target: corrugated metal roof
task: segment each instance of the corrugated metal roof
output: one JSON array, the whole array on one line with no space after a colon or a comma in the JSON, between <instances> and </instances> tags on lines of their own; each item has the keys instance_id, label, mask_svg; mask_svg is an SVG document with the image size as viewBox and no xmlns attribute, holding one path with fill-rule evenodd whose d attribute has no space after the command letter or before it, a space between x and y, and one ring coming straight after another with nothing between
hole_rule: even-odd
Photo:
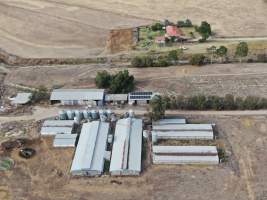
<instances>
[{"instance_id":1,"label":"corrugated metal roof","mask_svg":"<svg viewBox=\"0 0 267 200\"><path fill-rule=\"evenodd\" d=\"M172 118L168 119L162 119L158 121L153 122L153 125L161 125L176 124L186 124L186 119L178 118Z\"/></svg>"},{"instance_id":2,"label":"corrugated metal roof","mask_svg":"<svg viewBox=\"0 0 267 200\"><path fill-rule=\"evenodd\" d=\"M141 162L142 140L142 119L128 118L126 119L121 119L117 121L115 132L113 147L112 151L112 155L110 167L110 171L112 175L135 175L141 172Z\"/></svg>"},{"instance_id":3,"label":"corrugated metal roof","mask_svg":"<svg viewBox=\"0 0 267 200\"><path fill-rule=\"evenodd\" d=\"M153 92L131 92L133 93L129 93L128 98L133 101L134 100L150 100L152 99L154 95Z\"/></svg>"},{"instance_id":4,"label":"corrugated metal roof","mask_svg":"<svg viewBox=\"0 0 267 200\"><path fill-rule=\"evenodd\" d=\"M152 149L153 153L156 154L160 153L161 154L172 154L176 153L181 154L213 154L217 155L217 147L215 146L153 146Z\"/></svg>"},{"instance_id":5,"label":"corrugated metal roof","mask_svg":"<svg viewBox=\"0 0 267 200\"><path fill-rule=\"evenodd\" d=\"M104 98L104 89L56 89L55 91L54 89L51 95L50 100L103 100Z\"/></svg>"},{"instance_id":6,"label":"corrugated metal roof","mask_svg":"<svg viewBox=\"0 0 267 200\"><path fill-rule=\"evenodd\" d=\"M77 139L77 134L57 134L54 139L53 144L54 147L75 147L76 137Z\"/></svg>"},{"instance_id":7,"label":"corrugated metal roof","mask_svg":"<svg viewBox=\"0 0 267 200\"><path fill-rule=\"evenodd\" d=\"M197 139L202 140L212 140L214 139L214 135L213 131L152 131L152 137L156 136L157 139L172 139L189 140Z\"/></svg>"},{"instance_id":8,"label":"corrugated metal roof","mask_svg":"<svg viewBox=\"0 0 267 200\"><path fill-rule=\"evenodd\" d=\"M105 152L107 143L107 138L109 130L109 123L102 122L98 121L94 121L92 122L83 124L83 125L78 143L75 154L72 164L71 169L71 173L74 175L99 175L103 172Z\"/></svg>"},{"instance_id":9,"label":"corrugated metal roof","mask_svg":"<svg viewBox=\"0 0 267 200\"><path fill-rule=\"evenodd\" d=\"M106 95L105 96L105 101L127 101L128 97L128 95L126 94L108 94Z\"/></svg>"},{"instance_id":10,"label":"corrugated metal roof","mask_svg":"<svg viewBox=\"0 0 267 200\"><path fill-rule=\"evenodd\" d=\"M70 127L42 127L41 130L41 135L49 135L64 134L70 134L72 133L72 129L74 128Z\"/></svg>"},{"instance_id":11,"label":"corrugated metal roof","mask_svg":"<svg viewBox=\"0 0 267 200\"><path fill-rule=\"evenodd\" d=\"M156 131L167 131L171 130L188 131L206 131L212 131L213 129L211 124L167 124L165 125L153 125L152 129Z\"/></svg>"},{"instance_id":12,"label":"corrugated metal roof","mask_svg":"<svg viewBox=\"0 0 267 200\"><path fill-rule=\"evenodd\" d=\"M165 156L153 155L153 163L156 164L218 164L219 162L219 158L217 155L211 156Z\"/></svg>"},{"instance_id":13,"label":"corrugated metal roof","mask_svg":"<svg viewBox=\"0 0 267 200\"><path fill-rule=\"evenodd\" d=\"M18 93L16 97L12 100L12 104L24 104L28 103L31 99L32 94L30 93Z\"/></svg>"},{"instance_id":14,"label":"corrugated metal roof","mask_svg":"<svg viewBox=\"0 0 267 200\"><path fill-rule=\"evenodd\" d=\"M73 127L74 123L74 121L72 120L46 120L45 122L44 120L43 127Z\"/></svg>"}]
</instances>

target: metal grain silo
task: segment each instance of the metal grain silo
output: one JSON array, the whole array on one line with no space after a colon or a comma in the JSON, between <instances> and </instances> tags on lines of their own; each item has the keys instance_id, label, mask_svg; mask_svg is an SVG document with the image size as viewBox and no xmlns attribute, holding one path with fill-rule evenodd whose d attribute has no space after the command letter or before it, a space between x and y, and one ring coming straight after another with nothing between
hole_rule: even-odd
<instances>
[{"instance_id":1,"label":"metal grain silo","mask_svg":"<svg viewBox=\"0 0 267 200\"><path fill-rule=\"evenodd\" d=\"M59 112L59 119L62 120L67 120L67 115L66 111L62 110L60 111Z\"/></svg>"},{"instance_id":2,"label":"metal grain silo","mask_svg":"<svg viewBox=\"0 0 267 200\"><path fill-rule=\"evenodd\" d=\"M68 120L73 120L74 118L74 111L72 110L67 110L66 112Z\"/></svg>"}]
</instances>

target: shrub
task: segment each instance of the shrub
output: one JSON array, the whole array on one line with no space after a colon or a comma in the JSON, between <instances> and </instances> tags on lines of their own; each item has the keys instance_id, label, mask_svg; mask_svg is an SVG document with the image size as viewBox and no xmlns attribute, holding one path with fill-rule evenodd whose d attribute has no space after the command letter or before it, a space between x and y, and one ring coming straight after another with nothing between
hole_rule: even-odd
<instances>
[{"instance_id":1,"label":"shrub","mask_svg":"<svg viewBox=\"0 0 267 200\"><path fill-rule=\"evenodd\" d=\"M110 87L112 77L108 72L104 70L105 71L98 72L95 79L96 86L99 88L106 88Z\"/></svg>"},{"instance_id":2,"label":"shrub","mask_svg":"<svg viewBox=\"0 0 267 200\"><path fill-rule=\"evenodd\" d=\"M166 67L170 65L169 61L165 58L158 58L158 59L154 61L153 66L154 67Z\"/></svg>"},{"instance_id":3,"label":"shrub","mask_svg":"<svg viewBox=\"0 0 267 200\"><path fill-rule=\"evenodd\" d=\"M134 88L134 78L131 74L130 76L128 70L123 70L125 71L121 71L116 74L112 76L112 78L109 90L110 90L110 92L115 94L120 93L127 93L131 92Z\"/></svg>"},{"instance_id":4,"label":"shrub","mask_svg":"<svg viewBox=\"0 0 267 200\"><path fill-rule=\"evenodd\" d=\"M205 64L205 56L202 54L196 54L191 57L190 62L191 65L195 65L200 66Z\"/></svg>"},{"instance_id":5,"label":"shrub","mask_svg":"<svg viewBox=\"0 0 267 200\"><path fill-rule=\"evenodd\" d=\"M149 67L153 66L153 58L150 56L138 56L134 57L131 61L131 65L134 67Z\"/></svg>"},{"instance_id":6,"label":"shrub","mask_svg":"<svg viewBox=\"0 0 267 200\"><path fill-rule=\"evenodd\" d=\"M46 87L42 86L41 86L35 90L32 95L31 100L34 103L38 103L42 101L48 100L49 99L49 95L48 90Z\"/></svg>"},{"instance_id":7,"label":"shrub","mask_svg":"<svg viewBox=\"0 0 267 200\"><path fill-rule=\"evenodd\" d=\"M177 61L179 56L178 51L176 50L171 50L168 54L168 59L171 61Z\"/></svg>"},{"instance_id":8,"label":"shrub","mask_svg":"<svg viewBox=\"0 0 267 200\"><path fill-rule=\"evenodd\" d=\"M151 26L151 30L154 31L161 31L162 30L164 25L162 23L158 22L157 22L152 25Z\"/></svg>"},{"instance_id":9,"label":"shrub","mask_svg":"<svg viewBox=\"0 0 267 200\"><path fill-rule=\"evenodd\" d=\"M187 19L184 21L178 21L177 24L178 27L193 27L193 25L191 21L192 20Z\"/></svg>"}]
</instances>

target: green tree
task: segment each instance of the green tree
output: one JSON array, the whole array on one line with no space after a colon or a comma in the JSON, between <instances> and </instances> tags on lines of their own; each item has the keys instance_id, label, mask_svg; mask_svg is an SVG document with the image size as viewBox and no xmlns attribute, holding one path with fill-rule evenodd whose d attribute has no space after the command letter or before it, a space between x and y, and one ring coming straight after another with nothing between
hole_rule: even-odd
<instances>
[{"instance_id":1,"label":"green tree","mask_svg":"<svg viewBox=\"0 0 267 200\"><path fill-rule=\"evenodd\" d=\"M212 33L211 26L208 22L204 21L203 21L199 27L196 27L196 31L199 32L202 37L202 41L207 41L205 40L209 38L209 35L210 37Z\"/></svg>"},{"instance_id":2,"label":"green tree","mask_svg":"<svg viewBox=\"0 0 267 200\"><path fill-rule=\"evenodd\" d=\"M152 25L151 26L151 30L154 31L158 31L162 30L164 25L162 23L158 22L157 22Z\"/></svg>"},{"instance_id":3,"label":"green tree","mask_svg":"<svg viewBox=\"0 0 267 200\"><path fill-rule=\"evenodd\" d=\"M150 102L151 114L151 116L152 120L156 120L154 121L161 119L163 116L164 118L166 107L166 103L163 98L159 95L155 95L157 96L154 96Z\"/></svg>"},{"instance_id":4,"label":"green tree","mask_svg":"<svg viewBox=\"0 0 267 200\"><path fill-rule=\"evenodd\" d=\"M112 77L108 72L104 70L105 71L98 72L95 79L96 86L99 88L105 88L105 89L110 87Z\"/></svg>"},{"instance_id":5,"label":"green tree","mask_svg":"<svg viewBox=\"0 0 267 200\"><path fill-rule=\"evenodd\" d=\"M128 70L124 70L119 72L112 77L110 88L110 92L113 93L117 94L120 93L127 93L131 92L134 88L134 78L131 74L130 76Z\"/></svg>"},{"instance_id":6,"label":"green tree","mask_svg":"<svg viewBox=\"0 0 267 200\"><path fill-rule=\"evenodd\" d=\"M179 54L177 50L172 50L168 53L168 57L169 61L177 61L179 57Z\"/></svg>"},{"instance_id":7,"label":"green tree","mask_svg":"<svg viewBox=\"0 0 267 200\"><path fill-rule=\"evenodd\" d=\"M241 42L237 45L235 54L238 58L239 56L240 62L240 63L242 62L242 58L247 56L248 55L249 47L248 49L248 44L245 42Z\"/></svg>"},{"instance_id":8,"label":"green tree","mask_svg":"<svg viewBox=\"0 0 267 200\"><path fill-rule=\"evenodd\" d=\"M216 55L221 58L221 62L223 62L223 59L226 57L228 50L225 46L220 46L216 51Z\"/></svg>"}]
</instances>

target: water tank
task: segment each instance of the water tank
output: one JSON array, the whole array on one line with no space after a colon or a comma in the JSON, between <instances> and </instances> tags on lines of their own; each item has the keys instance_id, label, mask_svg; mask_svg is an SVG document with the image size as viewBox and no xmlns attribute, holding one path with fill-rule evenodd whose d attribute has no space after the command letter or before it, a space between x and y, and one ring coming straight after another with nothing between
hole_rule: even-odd
<instances>
[{"instance_id":1,"label":"water tank","mask_svg":"<svg viewBox=\"0 0 267 200\"><path fill-rule=\"evenodd\" d=\"M80 124L80 118L78 117L74 117L74 123L76 124Z\"/></svg>"},{"instance_id":2,"label":"water tank","mask_svg":"<svg viewBox=\"0 0 267 200\"><path fill-rule=\"evenodd\" d=\"M116 115L115 114L111 114L110 119L111 122L116 122L117 120Z\"/></svg>"},{"instance_id":3,"label":"water tank","mask_svg":"<svg viewBox=\"0 0 267 200\"><path fill-rule=\"evenodd\" d=\"M91 113L92 119L94 120L98 119L98 112L96 110L92 110Z\"/></svg>"},{"instance_id":4,"label":"water tank","mask_svg":"<svg viewBox=\"0 0 267 200\"><path fill-rule=\"evenodd\" d=\"M79 121L81 121L83 116L82 112L78 110L75 110L75 117L78 118Z\"/></svg>"},{"instance_id":5,"label":"water tank","mask_svg":"<svg viewBox=\"0 0 267 200\"><path fill-rule=\"evenodd\" d=\"M134 118L134 111L133 110L129 110L129 116L130 118Z\"/></svg>"},{"instance_id":6,"label":"water tank","mask_svg":"<svg viewBox=\"0 0 267 200\"><path fill-rule=\"evenodd\" d=\"M60 111L59 112L59 119L62 120L67 120L67 116L66 111L62 110Z\"/></svg>"},{"instance_id":7,"label":"water tank","mask_svg":"<svg viewBox=\"0 0 267 200\"><path fill-rule=\"evenodd\" d=\"M68 120L73 120L74 118L74 111L72 110L67 110L66 112Z\"/></svg>"},{"instance_id":8,"label":"water tank","mask_svg":"<svg viewBox=\"0 0 267 200\"><path fill-rule=\"evenodd\" d=\"M124 115L124 118L129 118L129 113L127 111Z\"/></svg>"},{"instance_id":9,"label":"water tank","mask_svg":"<svg viewBox=\"0 0 267 200\"><path fill-rule=\"evenodd\" d=\"M85 119L89 119L89 114L87 110L83 110L82 113L83 111L83 118Z\"/></svg>"},{"instance_id":10,"label":"water tank","mask_svg":"<svg viewBox=\"0 0 267 200\"><path fill-rule=\"evenodd\" d=\"M108 118L110 119L112 114L112 112L109 108L106 112Z\"/></svg>"},{"instance_id":11,"label":"water tank","mask_svg":"<svg viewBox=\"0 0 267 200\"><path fill-rule=\"evenodd\" d=\"M107 116L103 114L101 114L100 117L100 121L104 122L107 121Z\"/></svg>"}]
</instances>

